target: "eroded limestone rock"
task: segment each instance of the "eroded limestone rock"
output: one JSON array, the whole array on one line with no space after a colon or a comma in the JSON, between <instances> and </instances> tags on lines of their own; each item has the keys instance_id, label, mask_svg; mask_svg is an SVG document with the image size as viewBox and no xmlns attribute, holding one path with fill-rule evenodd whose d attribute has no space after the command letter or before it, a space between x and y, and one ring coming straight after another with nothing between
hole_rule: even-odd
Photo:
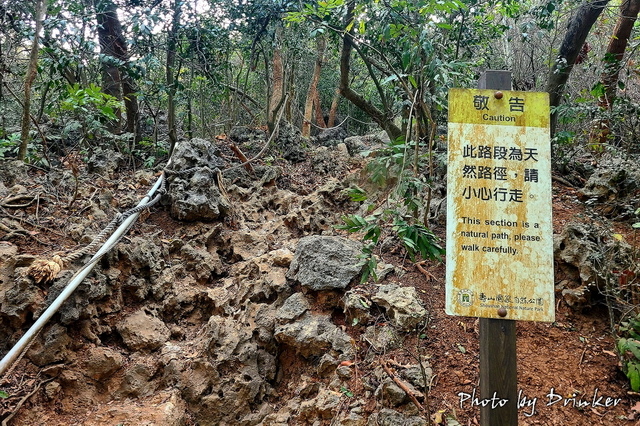
<instances>
[{"instance_id":1,"label":"eroded limestone rock","mask_svg":"<svg viewBox=\"0 0 640 426\"><path fill-rule=\"evenodd\" d=\"M294 320L304 314L310 307L309 303L305 296L301 293L295 293L285 300L284 304L279 308L276 315L277 319L283 322L288 322Z\"/></svg>"},{"instance_id":2,"label":"eroded limestone rock","mask_svg":"<svg viewBox=\"0 0 640 426\"><path fill-rule=\"evenodd\" d=\"M168 177L168 196L171 215L178 220L191 221L209 221L224 218L230 209L230 204L225 195L220 189L223 184L220 169L224 164L215 145L203 139L195 138L187 142L183 142L176 145L172 157L171 170Z\"/></svg>"},{"instance_id":3,"label":"eroded limestone rock","mask_svg":"<svg viewBox=\"0 0 640 426\"><path fill-rule=\"evenodd\" d=\"M84 370L88 376L96 380L102 380L109 377L124 365L124 357L118 352L107 347L91 347L86 353L83 359Z\"/></svg>"},{"instance_id":4,"label":"eroded limestone rock","mask_svg":"<svg viewBox=\"0 0 640 426\"><path fill-rule=\"evenodd\" d=\"M117 329L127 347L133 350L142 350L151 351L159 348L170 338L170 331L166 325L158 318L152 316L141 310L139 310L127 317L117 325Z\"/></svg>"},{"instance_id":5,"label":"eroded limestone rock","mask_svg":"<svg viewBox=\"0 0 640 426\"><path fill-rule=\"evenodd\" d=\"M319 356L331 349L347 354L352 352L350 345L351 340L348 335L334 324L331 321L327 316L312 314L307 311L298 321L288 324L277 326L275 332L275 338L280 342L286 344L295 349L295 351L305 357Z\"/></svg>"},{"instance_id":6,"label":"eroded limestone rock","mask_svg":"<svg viewBox=\"0 0 640 426\"><path fill-rule=\"evenodd\" d=\"M408 330L413 328L426 318L427 314L426 310L422 305L414 287L401 287L396 284L389 284L380 286L376 294L372 296L372 301L385 309L393 324L402 329Z\"/></svg>"},{"instance_id":7,"label":"eroded limestone rock","mask_svg":"<svg viewBox=\"0 0 640 426\"><path fill-rule=\"evenodd\" d=\"M288 277L299 282L303 286L315 291L339 289L344 289L361 272L362 267L357 256L361 254L362 244L358 242L335 236L319 236L315 235L301 238L297 246L295 254L288 273Z\"/></svg>"},{"instance_id":8,"label":"eroded limestone rock","mask_svg":"<svg viewBox=\"0 0 640 426\"><path fill-rule=\"evenodd\" d=\"M589 306L598 292L599 286L604 286L603 275L632 269L635 264L630 246L623 241L618 241L613 238L611 231L594 222L589 224L574 222L568 224L559 235L554 235L554 258L556 262L556 275L565 278L555 288L561 291L565 302L570 306L577 309L581 309Z\"/></svg>"}]
</instances>

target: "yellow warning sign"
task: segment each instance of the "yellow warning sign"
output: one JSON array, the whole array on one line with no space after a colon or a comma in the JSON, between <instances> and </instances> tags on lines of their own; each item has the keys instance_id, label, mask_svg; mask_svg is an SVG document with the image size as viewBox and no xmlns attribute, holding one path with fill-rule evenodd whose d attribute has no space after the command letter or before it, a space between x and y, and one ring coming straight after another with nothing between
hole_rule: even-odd
<instances>
[{"instance_id":1,"label":"yellow warning sign","mask_svg":"<svg viewBox=\"0 0 640 426\"><path fill-rule=\"evenodd\" d=\"M554 321L553 248L552 236L549 113L548 95L544 93L471 89L452 89L449 93L447 200L447 269L446 312L452 315L497 318L506 312L505 319L543 321Z\"/></svg>"}]
</instances>

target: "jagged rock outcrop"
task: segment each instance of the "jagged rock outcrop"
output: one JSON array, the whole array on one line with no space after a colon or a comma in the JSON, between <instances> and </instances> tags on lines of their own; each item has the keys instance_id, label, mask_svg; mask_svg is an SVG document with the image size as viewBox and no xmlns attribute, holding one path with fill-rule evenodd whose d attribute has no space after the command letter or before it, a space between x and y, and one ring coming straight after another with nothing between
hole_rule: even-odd
<instances>
[{"instance_id":1,"label":"jagged rock outcrop","mask_svg":"<svg viewBox=\"0 0 640 426\"><path fill-rule=\"evenodd\" d=\"M219 157L219 151L215 145L203 139L195 138L189 141L176 144L168 173L168 195L171 215L178 220L191 221L210 221L225 217L229 212L231 205L224 192L221 169L225 162Z\"/></svg>"},{"instance_id":2,"label":"jagged rock outcrop","mask_svg":"<svg viewBox=\"0 0 640 426\"><path fill-rule=\"evenodd\" d=\"M566 303L573 308L580 309L590 306L597 295L599 287L606 288L605 281L606 277L615 280L626 271L635 267L635 262L631 248L626 242L615 240L612 231L594 221L588 225L584 223L574 222L567 224L560 234L554 235L554 258L556 262L556 276L560 277L560 281L555 288L560 291ZM618 285L614 281L609 284Z\"/></svg>"},{"instance_id":3,"label":"jagged rock outcrop","mask_svg":"<svg viewBox=\"0 0 640 426\"><path fill-rule=\"evenodd\" d=\"M414 287L401 287L396 284L388 284L386 285L381 285L371 299L372 301L385 309L393 324L403 330L408 330L416 327L422 321L427 317L427 310L422 306Z\"/></svg>"},{"instance_id":4,"label":"jagged rock outcrop","mask_svg":"<svg viewBox=\"0 0 640 426\"><path fill-rule=\"evenodd\" d=\"M344 142L344 139L348 136L347 131L342 127L334 127L332 128L324 129L320 130L314 140L316 144L321 146L328 147L332 147Z\"/></svg>"},{"instance_id":5,"label":"jagged rock outcrop","mask_svg":"<svg viewBox=\"0 0 640 426\"><path fill-rule=\"evenodd\" d=\"M338 327L325 315L315 315L310 313L306 313L299 319L291 323L278 326L275 331L275 337L279 343L283 343L295 349L295 351L305 357L319 356L331 350L350 358L353 351L350 337Z\"/></svg>"},{"instance_id":6,"label":"jagged rock outcrop","mask_svg":"<svg viewBox=\"0 0 640 426\"><path fill-rule=\"evenodd\" d=\"M23 184L28 180L27 170L27 166L23 161L15 160L2 160L0 163L0 181L2 192L0 192L0 196L4 196L3 192L17 184Z\"/></svg>"},{"instance_id":7,"label":"jagged rock outcrop","mask_svg":"<svg viewBox=\"0 0 640 426\"><path fill-rule=\"evenodd\" d=\"M305 158L306 150L304 146L304 141L301 135L300 129L287 121L279 126L278 134L275 140L275 144L282 154L284 158L293 163L297 163L303 161Z\"/></svg>"},{"instance_id":8,"label":"jagged rock outcrop","mask_svg":"<svg viewBox=\"0 0 640 426\"><path fill-rule=\"evenodd\" d=\"M117 325L117 329L125 344L129 349L133 350L152 351L161 347L170 338L170 331L163 321L140 310L128 316L121 322Z\"/></svg>"},{"instance_id":9,"label":"jagged rock outcrop","mask_svg":"<svg viewBox=\"0 0 640 426\"><path fill-rule=\"evenodd\" d=\"M93 153L87 163L87 168L89 172L101 175L110 176L121 168L126 162L125 156L118 152L108 149L98 148L94 149Z\"/></svg>"},{"instance_id":10,"label":"jagged rock outcrop","mask_svg":"<svg viewBox=\"0 0 640 426\"><path fill-rule=\"evenodd\" d=\"M358 258L363 244L340 237L315 235L301 238L298 244L289 272L288 277L299 282L304 287L314 291L343 289L363 270Z\"/></svg>"},{"instance_id":11,"label":"jagged rock outcrop","mask_svg":"<svg viewBox=\"0 0 640 426\"><path fill-rule=\"evenodd\" d=\"M43 369L50 380L42 392L44 403L56 406L60 416L74 414L79 406L95 406L81 421L97 425L136 421L167 425L197 424L278 425L334 421L338 425L366 425L369 414L366 398L352 399L346 407L349 381L363 380L353 363L362 347L373 356L392 346L365 330L369 340L352 337L351 325L381 329L369 323L382 312L367 289L353 289L360 273L361 243L334 235L341 209L351 201L343 191L349 185L337 177L327 177L323 184L312 188L291 182L290 189L279 189L280 168L256 165L254 175L241 168L218 173L224 164L215 145L196 139L178 144L168 175L169 190L167 211L183 223L172 221L163 212L145 224L140 224L105 257L36 340L25 358ZM64 288L74 271L64 270L53 283L39 286L20 274L35 258L18 256L14 246L0 245L0 320L2 341L15 342L19 334ZM346 168L331 160L335 150L322 149L308 154L295 130L283 128L277 145L297 141L290 153L295 159L316 158L316 173L342 174ZM100 222L108 220L116 212L119 194L100 194L87 209ZM70 221L71 237L84 242L94 230L95 225L79 218ZM236 139L260 144L266 136L237 131ZM395 318L410 314L390 305L387 314ZM307 378L292 377L292 367L307 369ZM395 322L387 328L401 342L402 332ZM31 411L19 419L26 425L35 420ZM389 392L381 387L379 401L389 400ZM152 184L151 174L138 174L138 179ZM380 377L370 391L370 398L384 381ZM291 395L290 399L274 405L283 395ZM343 146L340 161L348 156Z\"/></svg>"},{"instance_id":12,"label":"jagged rock outcrop","mask_svg":"<svg viewBox=\"0 0 640 426\"><path fill-rule=\"evenodd\" d=\"M350 290L345 293L342 302L343 310L346 316L347 323L353 326L360 324L366 325L369 321L371 317L370 311L372 304L367 294L364 294L355 290Z\"/></svg>"}]
</instances>

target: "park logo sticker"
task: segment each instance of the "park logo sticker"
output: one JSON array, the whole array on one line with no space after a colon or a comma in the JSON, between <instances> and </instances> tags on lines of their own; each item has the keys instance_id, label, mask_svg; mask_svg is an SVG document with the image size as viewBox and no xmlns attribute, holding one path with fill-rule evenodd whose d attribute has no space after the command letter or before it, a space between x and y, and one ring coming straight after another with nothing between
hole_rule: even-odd
<instances>
[{"instance_id":1,"label":"park logo sticker","mask_svg":"<svg viewBox=\"0 0 640 426\"><path fill-rule=\"evenodd\" d=\"M473 296L473 291L467 289L463 289L458 292L457 300L458 298L458 303L463 306L468 307L472 305L474 297Z\"/></svg>"}]
</instances>

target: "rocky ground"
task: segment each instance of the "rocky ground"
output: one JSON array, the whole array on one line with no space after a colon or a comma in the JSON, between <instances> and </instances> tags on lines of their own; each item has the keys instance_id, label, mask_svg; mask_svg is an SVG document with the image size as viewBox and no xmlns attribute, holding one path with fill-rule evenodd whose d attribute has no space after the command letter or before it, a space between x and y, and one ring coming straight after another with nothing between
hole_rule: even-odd
<instances>
[{"instance_id":1,"label":"rocky ground","mask_svg":"<svg viewBox=\"0 0 640 426\"><path fill-rule=\"evenodd\" d=\"M8 397L0 399L0 417L5 425L376 425L479 424L479 406L472 404L478 384L478 332L475 318L451 317L444 313L444 264L436 262L413 263L391 238L380 249L379 282L359 283L361 242L336 228L343 214L358 211L360 205L350 200L344 189L364 183L362 151L380 145L379 137L347 138L341 135L316 139L311 147L302 145L294 132L284 132L271 155L245 169L228 148L232 142L249 154L258 152L267 137L260 130L238 129L226 140L185 142L178 147L167 175L167 193L159 204L143 211L136 225L100 263L43 330L21 360L0 380L0 388ZM635 424L640 417L640 396L632 391L619 365L608 310L629 315L635 304L640 237L633 233L634 211L638 208L640 173L635 161L582 155L554 179L554 227L555 231L556 323L517 323L518 375L523 407L519 411L520 423L534 425ZM7 161L0 164L0 351L4 355L58 294L92 253L71 262L69 254L86 246L118 214L136 205L157 179L160 170L131 170L122 154L99 150L85 163L47 171ZM64 266L54 280L37 282L28 272L37 259L50 259L59 254ZM429 221L435 233L444 238L444 208L434 201ZM434 190L436 201L445 194Z\"/></svg>"}]
</instances>

